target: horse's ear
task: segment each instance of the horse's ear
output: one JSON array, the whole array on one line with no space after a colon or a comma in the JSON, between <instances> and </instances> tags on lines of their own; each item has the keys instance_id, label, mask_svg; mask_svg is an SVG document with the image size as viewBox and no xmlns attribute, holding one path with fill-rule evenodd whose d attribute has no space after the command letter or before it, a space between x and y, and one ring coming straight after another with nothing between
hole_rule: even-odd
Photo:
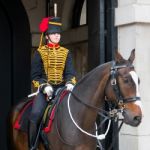
<instances>
[{"instance_id":1,"label":"horse's ear","mask_svg":"<svg viewBox=\"0 0 150 150\"><path fill-rule=\"evenodd\" d=\"M132 64L135 58L135 50L134 48L131 52L130 56L128 60L131 64Z\"/></svg>"},{"instance_id":2,"label":"horse's ear","mask_svg":"<svg viewBox=\"0 0 150 150\"><path fill-rule=\"evenodd\" d=\"M124 60L120 53L116 50L115 53L115 61L119 63L120 62L123 60Z\"/></svg>"}]
</instances>

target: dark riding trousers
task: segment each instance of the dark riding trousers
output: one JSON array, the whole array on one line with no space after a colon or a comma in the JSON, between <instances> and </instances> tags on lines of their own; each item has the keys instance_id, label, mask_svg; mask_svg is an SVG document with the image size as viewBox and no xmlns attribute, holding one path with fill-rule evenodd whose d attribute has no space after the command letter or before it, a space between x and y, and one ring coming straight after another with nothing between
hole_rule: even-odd
<instances>
[{"instance_id":1,"label":"dark riding trousers","mask_svg":"<svg viewBox=\"0 0 150 150\"><path fill-rule=\"evenodd\" d=\"M44 92L40 91L36 97L33 102L32 109L30 115L29 120L34 123L37 124L40 122L44 112L48 103L49 103L46 99L46 95L42 93ZM53 98L56 94L58 89L62 88L63 87L65 86L63 85L58 85L56 86L57 85L53 86L54 91L53 96L54 94Z\"/></svg>"}]
</instances>

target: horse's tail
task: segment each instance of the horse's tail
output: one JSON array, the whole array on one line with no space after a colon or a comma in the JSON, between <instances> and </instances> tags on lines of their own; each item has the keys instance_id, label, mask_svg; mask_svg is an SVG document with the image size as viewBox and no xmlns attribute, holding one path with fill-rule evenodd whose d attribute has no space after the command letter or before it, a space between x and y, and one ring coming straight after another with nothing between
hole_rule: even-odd
<instances>
[{"instance_id":1,"label":"horse's tail","mask_svg":"<svg viewBox=\"0 0 150 150\"><path fill-rule=\"evenodd\" d=\"M8 114L7 121L7 140L9 147L10 150L16 150L16 143L17 145L16 141L18 134L18 130L14 128L14 124L18 116L20 111L25 105L28 101L26 100L28 99L23 99L21 102L13 107Z\"/></svg>"}]
</instances>

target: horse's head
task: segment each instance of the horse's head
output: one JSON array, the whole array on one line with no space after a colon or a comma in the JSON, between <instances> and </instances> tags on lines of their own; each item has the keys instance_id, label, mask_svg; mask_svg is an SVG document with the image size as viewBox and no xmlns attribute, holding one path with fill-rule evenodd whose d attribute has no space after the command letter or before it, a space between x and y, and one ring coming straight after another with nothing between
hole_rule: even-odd
<instances>
[{"instance_id":1,"label":"horse's head","mask_svg":"<svg viewBox=\"0 0 150 150\"><path fill-rule=\"evenodd\" d=\"M112 65L111 70L109 83L107 84L106 91L106 95L107 99L112 101L115 102L116 106L122 111L122 114L124 118L124 122L132 126L138 126L140 123L142 119L142 114L141 105L140 96L138 88L139 84L139 79L135 71L133 64L132 64L135 57L135 50L132 50L131 54L128 60L126 60L117 52L116 51L115 60Z\"/></svg>"}]
</instances>

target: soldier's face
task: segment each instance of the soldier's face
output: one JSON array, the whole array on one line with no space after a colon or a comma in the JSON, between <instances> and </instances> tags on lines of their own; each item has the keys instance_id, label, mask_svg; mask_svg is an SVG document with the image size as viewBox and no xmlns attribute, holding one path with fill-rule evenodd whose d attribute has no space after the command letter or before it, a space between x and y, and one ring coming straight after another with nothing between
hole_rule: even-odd
<instances>
[{"instance_id":1,"label":"soldier's face","mask_svg":"<svg viewBox=\"0 0 150 150\"><path fill-rule=\"evenodd\" d=\"M47 38L50 39L51 42L56 44L60 42L61 35L59 33L55 33L53 34L49 34Z\"/></svg>"}]
</instances>

